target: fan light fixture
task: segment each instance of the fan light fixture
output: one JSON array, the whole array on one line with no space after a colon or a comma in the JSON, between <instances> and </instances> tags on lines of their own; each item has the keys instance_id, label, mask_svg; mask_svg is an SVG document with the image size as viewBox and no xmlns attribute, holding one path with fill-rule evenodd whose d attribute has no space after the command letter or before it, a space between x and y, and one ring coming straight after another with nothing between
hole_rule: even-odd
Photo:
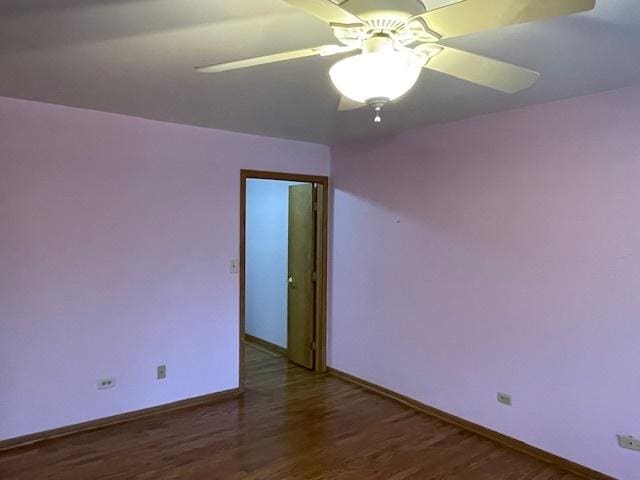
<instances>
[{"instance_id":1,"label":"fan light fixture","mask_svg":"<svg viewBox=\"0 0 640 480\"><path fill-rule=\"evenodd\" d=\"M341 112L368 106L376 111L375 122L380 123L380 109L387 103L400 97L415 85L423 68L502 92L514 94L532 86L540 75L535 71L443 45L440 41L506 26L548 19L593 10L597 0L448 0L445 5L427 9L424 0L283 0L287 3L326 23L333 31L337 44L325 45L196 67L199 72L217 73L309 57L338 55L357 52L355 56L339 61L330 69L330 78L337 90L343 94L338 107Z\"/></svg>"},{"instance_id":2,"label":"fan light fixture","mask_svg":"<svg viewBox=\"0 0 640 480\"><path fill-rule=\"evenodd\" d=\"M373 106L377 113L387 103L395 100L409 91L416 83L420 75L424 62L421 62L413 55L393 50L386 50L377 52L364 53L346 58L338 62L331 68L329 73L333 84L342 95L356 102ZM375 119L378 124L381 120L378 113Z\"/></svg>"}]
</instances>

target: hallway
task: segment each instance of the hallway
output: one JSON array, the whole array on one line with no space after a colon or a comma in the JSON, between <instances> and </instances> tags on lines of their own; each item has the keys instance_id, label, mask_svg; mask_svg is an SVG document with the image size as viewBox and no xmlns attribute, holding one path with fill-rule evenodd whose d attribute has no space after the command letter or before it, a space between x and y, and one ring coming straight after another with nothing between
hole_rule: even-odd
<instances>
[{"instance_id":1,"label":"hallway","mask_svg":"<svg viewBox=\"0 0 640 480\"><path fill-rule=\"evenodd\" d=\"M0 478L20 480L69 479L78 480L99 479L266 480L296 479L367 480L439 479L492 480L547 480L554 479L575 480L579 478L531 458L330 376L311 373L249 346L246 350L247 390L243 398L158 415L0 454Z\"/></svg>"}]
</instances>

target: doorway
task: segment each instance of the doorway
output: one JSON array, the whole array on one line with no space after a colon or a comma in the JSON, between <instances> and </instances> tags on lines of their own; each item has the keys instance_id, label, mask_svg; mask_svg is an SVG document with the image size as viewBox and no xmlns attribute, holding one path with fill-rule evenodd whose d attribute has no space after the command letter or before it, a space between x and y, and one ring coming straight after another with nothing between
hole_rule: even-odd
<instances>
[{"instance_id":1,"label":"doorway","mask_svg":"<svg viewBox=\"0 0 640 480\"><path fill-rule=\"evenodd\" d=\"M240 388L244 388L245 350L246 345L277 355L285 356L288 361L313 371L322 372L326 370L326 314L328 177L272 172L241 170L240 233Z\"/></svg>"}]
</instances>

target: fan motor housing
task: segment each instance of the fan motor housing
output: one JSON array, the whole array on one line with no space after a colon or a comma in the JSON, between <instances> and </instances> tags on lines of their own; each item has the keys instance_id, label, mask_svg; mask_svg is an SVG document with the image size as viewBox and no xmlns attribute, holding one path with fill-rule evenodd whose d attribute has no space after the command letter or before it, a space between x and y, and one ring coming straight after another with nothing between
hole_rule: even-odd
<instances>
[{"instance_id":1,"label":"fan motor housing","mask_svg":"<svg viewBox=\"0 0 640 480\"><path fill-rule=\"evenodd\" d=\"M418 0L348 0L340 4L342 8L367 21L385 19L383 20L404 21L411 17L425 13L426 9L422 1Z\"/></svg>"}]
</instances>

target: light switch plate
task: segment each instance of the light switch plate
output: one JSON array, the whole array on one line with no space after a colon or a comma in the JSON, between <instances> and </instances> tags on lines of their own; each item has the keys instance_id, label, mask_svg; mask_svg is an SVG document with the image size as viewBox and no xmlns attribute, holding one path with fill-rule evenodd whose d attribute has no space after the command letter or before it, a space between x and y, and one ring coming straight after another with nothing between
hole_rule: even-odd
<instances>
[{"instance_id":1,"label":"light switch plate","mask_svg":"<svg viewBox=\"0 0 640 480\"><path fill-rule=\"evenodd\" d=\"M237 259L233 259L231 260L230 261L230 266L229 270L231 274L238 274L239 272L239 260Z\"/></svg>"}]
</instances>

